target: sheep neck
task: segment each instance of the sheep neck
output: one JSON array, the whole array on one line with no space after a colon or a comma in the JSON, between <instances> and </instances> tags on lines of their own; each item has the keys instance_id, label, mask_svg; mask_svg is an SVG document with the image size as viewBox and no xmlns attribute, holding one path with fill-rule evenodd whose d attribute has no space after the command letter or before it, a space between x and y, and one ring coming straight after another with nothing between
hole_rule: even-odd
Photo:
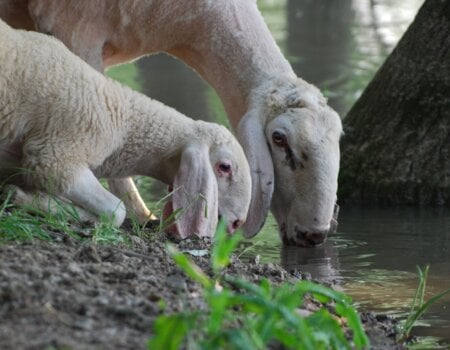
<instances>
[{"instance_id":1,"label":"sheep neck","mask_svg":"<svg viewBox=\"0 0 450 350\"><path fill-rule=\"evenodd\" d=\"M129 90L124 90L121 99L117 101L121 105L111 111L111 119L120 120L121 126L115 129L120 131L123 142L108 157L103 164L95 173L100 176L111 177L123 177L133 175L139 175L150 176L168 184L173 183L173 177L178 167L181 150L195 132L194 121L182 115L173 109L140 94ZM121 116L115 116L117 110ZM140 154L140 159L135 158Z\"/></svg>"},{"instance_id":2,"label":"sheep neck","mask_svg":"<svg viewBox=\"0 0 450 350\"><path fill-rule=\"evenodd\" d=\"M193 4L196 10L194 15L186 13L186 9L182 7L173 9L169 16L177 18L177 29L174 34L173 24L161 37L169 40L160 43L158 49L168 52L186 63L198 72L205 80L209 82L218 93L223 103L232 125L236 127L240 119L249 108L250 100L255 91L272 77L287 76L295 77L295 73L275 42L258 9L254 0L228 0L226 1L212 1L207 4L203 1L203 5ZM153 45L150 50L156 50Z\"/></svg>"}]
</instances>

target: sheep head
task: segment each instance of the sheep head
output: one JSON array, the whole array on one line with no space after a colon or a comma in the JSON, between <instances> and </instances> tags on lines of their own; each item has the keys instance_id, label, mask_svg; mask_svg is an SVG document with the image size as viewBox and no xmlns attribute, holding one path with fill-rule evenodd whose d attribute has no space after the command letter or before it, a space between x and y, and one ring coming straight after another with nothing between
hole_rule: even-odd
<instances>
[{"instance_id":1,"label":"sheep head","mask_svg":"<svg viewBox=\"0 0 450 350\"><path fill-rule=\"evenodd\" d=\"M213 138L213 142L208 142L214 132L205 135L204 141L192 141L183 149L178 171L174 179L172 201L166 205L164 216L168 216L172 211L180 210L180 216L169 231L177 234L183 239L193 234L200 236L212 236L215 231L219 217L225 220L228 233L232 233L244 223L246 219L251 197L251 179L249 167L244 153L241 146L228 130L219 126L220 130L219 137Z\"/></svg>"},{"instance_id":2,"label":"sheep head","mask_svg":"<svg viewBox=\"0 0 450 350\"><path fill-rule=\"evenodd\" d=\"M312 246L324 242L331 227L335 226L333 215L335 208L340 155L339 142L342 126L339 116L326 103L325 99L318 89L302 80L298 79L294 81L287 80L272 82L254 96L250 109L241 121L238 128L238 135L246 153L252 171L253 195L247 222L244 226L245 236L250 237L256 234L262 226L269 207L279 225L280 233L284 243L302 246Z\"/></svg>"}]
</instances>

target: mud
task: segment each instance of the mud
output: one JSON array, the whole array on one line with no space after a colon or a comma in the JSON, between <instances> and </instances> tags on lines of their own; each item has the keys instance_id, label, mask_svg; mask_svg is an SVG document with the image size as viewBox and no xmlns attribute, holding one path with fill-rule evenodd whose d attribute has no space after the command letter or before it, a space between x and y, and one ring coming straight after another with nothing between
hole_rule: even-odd
<instances>
[{"instance_id":1,"label":"mud","mask_svg":"<svg viewBox=\"0 0 450 350\"><path fill-rule=\"evenodd\" d=\"M165 237L159 234L148 242L133 236L131 245L97 245L91 242L79 242L63 234L58 234L53 242L36 241L29 243L15 243L0 245L0 349L145 349L147 340L152 335L152 323L158 315L188 308L204 308L199 287L184 276L172 262L165 250ZM299 271L288 272L275 264L259 264L257 260L245 262L234 257L228 273L240 274L254 281L264 276L277 283L284 281L294 281L303 276ZM381 320L371 314L363 314L363 319L375 349L401 349L392 342L393 331L391 319ZM180 250L204 249L210 246L210 241L188 240L177 244ZM209 256L193 258L205 271L209 271ZM310 304L311 309L318 306Z\"/></svg>"}]
</instances>

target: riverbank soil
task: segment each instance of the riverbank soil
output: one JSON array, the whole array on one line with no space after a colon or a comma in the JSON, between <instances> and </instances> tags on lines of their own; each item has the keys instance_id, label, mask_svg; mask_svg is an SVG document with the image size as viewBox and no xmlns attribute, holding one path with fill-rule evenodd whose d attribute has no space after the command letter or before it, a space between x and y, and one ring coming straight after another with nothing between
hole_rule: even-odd
<instances>
[{"instance_id":1,"label":"riverbank soil","mask_svg":"<svg viewBox=\"0 0 450 350\"><path fill-rule=\"evenodd\" d=\"M79 242L64 234L56 234L53 242L36 241L25 243L9 243L0 245L0 349L145 349L147 340L152 334L152 325L156 317L163 313L169 313L187 308L203 308L199 286L186 278L174 264L166 253L164 236L159 235L147 242L134 236L129 245L97 245L90 241ZM264 276L276 283L288 280L295 281L302 274L298 272L290 273L273 264L259 264L255 262L246 262L234 258L228 272L241 275L254 281ZM393 333L392 322L387 319L382 320L370 314L363 314L362 318L374 349L401 349L392 340ZM211 243L199 240L189 240L176 244L181 251L200 249L202 253ZM204 270L209 271L209 255L201 257L191 256Z\"/></svg>"}]
</instances>

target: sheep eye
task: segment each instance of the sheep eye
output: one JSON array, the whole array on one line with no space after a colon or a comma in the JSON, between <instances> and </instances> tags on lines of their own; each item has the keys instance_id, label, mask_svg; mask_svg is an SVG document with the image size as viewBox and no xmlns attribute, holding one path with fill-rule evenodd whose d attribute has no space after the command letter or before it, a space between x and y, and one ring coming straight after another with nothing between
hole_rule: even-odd
<instances>
[{"instance_id":1,"label":"sheep eye","mask_svg":"<svg viewBox=\"0 0 450 350\"><path fill-rule=\"evenodd\" d=\"M226 163L220 163L218 168L220 169L218 170L224 173L229 173L231 170L231 165Z\"/></svg>"},{"instance_id":2,"label":"sheep eye","mask_svg":"<svg viewBox=\"0 0 450 350\"><path fill-rule=\"evenodd\" d=\"M274 131L272 135L272 139L275 145L280 146L278 147L283 147L287 145L287 142L286 135L278 131Z\"/></svg>"}]
</instances>

